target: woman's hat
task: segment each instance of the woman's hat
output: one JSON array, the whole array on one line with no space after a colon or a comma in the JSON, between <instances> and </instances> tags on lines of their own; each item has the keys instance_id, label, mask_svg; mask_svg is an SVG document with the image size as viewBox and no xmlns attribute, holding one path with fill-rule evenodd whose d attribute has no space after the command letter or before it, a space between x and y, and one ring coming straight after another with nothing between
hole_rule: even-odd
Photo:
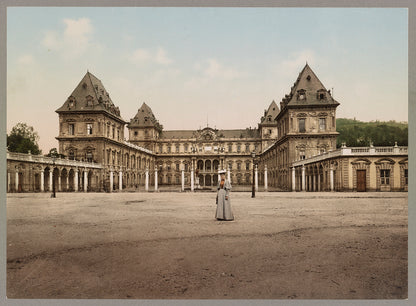
<instances>
[{"instance_id":1,"label":"woman's hat","mask_svg":"<svg viewBox=\"0 0 416 306\"><path fill-rule=\"evenodd\" d=\"M220 170L219 169L218 174L225 174L226 172L226 170L222 169L224 170Z\"/></svg>"}]
</instances>

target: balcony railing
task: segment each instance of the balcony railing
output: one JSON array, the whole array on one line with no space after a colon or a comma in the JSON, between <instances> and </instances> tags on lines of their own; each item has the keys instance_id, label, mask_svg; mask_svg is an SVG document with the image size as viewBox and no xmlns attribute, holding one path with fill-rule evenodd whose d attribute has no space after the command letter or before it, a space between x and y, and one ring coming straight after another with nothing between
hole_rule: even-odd
<instances>
[{"instance_id":1,"label":"balcony railing","mask_svg":"<svg viewBox=\"0 0 416 306\"><path fill-rule=\"evenodd\" d=\"M71 160L64 158L56 158L48 157L41 155L36 155L21 153L11 152L7 152L7 160L12 160L25 162L40 163L54 165L52 164L63 166L82 167L95 168L100 169L104 167L100 164L92 162L82 161Z\"/></svg>"}]
</instances>

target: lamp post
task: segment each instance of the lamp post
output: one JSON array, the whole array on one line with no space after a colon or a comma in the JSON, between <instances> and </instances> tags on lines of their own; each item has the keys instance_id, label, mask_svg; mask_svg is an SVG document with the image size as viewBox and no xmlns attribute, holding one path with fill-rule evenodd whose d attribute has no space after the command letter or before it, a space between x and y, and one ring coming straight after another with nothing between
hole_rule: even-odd
<instances>
[{"instance_id":1,"label":"lamp post","mask_svg":"<svg viewBox=\"0 0 416 306\"><path fill-rule=\"evenodd\" d=\"M250 197L255 198L255 160L256 154L254 150L251 154L251 155L253 159L253 163L252 178L252 196Z\"/></svg>"},{"instance_id":2,"label":"lamp post","mask_svg":"<svg viewBox=\"0 0 416 306\"><path fill-rule=\"evenodd\" d=\"M55 187L55 180L54 173L55 161L56 157L54 154L52 157L53 162L52 177L52 193L51 197L56 198Z\"/></svg>"}]
</instances>

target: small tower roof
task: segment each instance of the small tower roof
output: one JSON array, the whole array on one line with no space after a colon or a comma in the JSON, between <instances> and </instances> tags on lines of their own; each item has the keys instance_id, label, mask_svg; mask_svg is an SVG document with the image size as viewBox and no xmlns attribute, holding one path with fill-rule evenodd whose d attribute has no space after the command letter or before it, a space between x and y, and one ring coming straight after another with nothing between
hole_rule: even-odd
<instances>
[{"instance_id":1,"label":"small tower roof","mask_svg":"<svg viewBox=\"0 0 416 306\"><path fill-rule=\"evenodd\" d=\"M156 118L153 113L152 109L144 102L143 103L134 117L130 120L129 127L154 127L159 130L162 130L163 126L159 124L158 120Z\"/></svg>"},{"instance_id":2,"label":"small tower roof","mask_svg":"<svg viewBox=\"0 0 416 306\"><path fill-rule=\"evenodd\" d=\"M65 102L56 112L75 111L105 111L115 116L124 121L121 117L119 108L114 105L109 94L100 80L88 71Z\"/></svg>"},{"instance_id":3,"label":"small tower roof","mask_svg":"<svg viewBox=\"0 0 416 306\"><path fill-rule=\"evenodd\" d=\"M286 95L282 102L283 106L286 105L318 105L327 104L340 105L335 99L333 99L329 91L325 87L307 63L306 63L293 86L289 95ZM320 96L321 92L325 98L321 99L320 100Z\"/></svg>"},{"instance_id":4,"label":"small tower roof","mask_svg":"<svg viewBox=\"0 0 416 306\"><path fill-rule=\"evenodd\" d=\"M273 100L269 106L269 107L262 118L261 119L261 124L274 123L275 123L275 119L277 115L278 115L280 111L275 101Z\"/></svg>"}]
</instances>

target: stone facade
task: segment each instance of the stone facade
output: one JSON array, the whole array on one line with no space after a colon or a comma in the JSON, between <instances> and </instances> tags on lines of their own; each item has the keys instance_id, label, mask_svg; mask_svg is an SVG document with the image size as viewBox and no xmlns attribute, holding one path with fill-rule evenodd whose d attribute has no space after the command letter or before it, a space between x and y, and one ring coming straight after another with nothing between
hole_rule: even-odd
<instances>
[{"instance_id":1,"label":"stone facade","mask_svg":"<svg viewBox=\"0 0 416 306\"><path fill-rule=\"evenodd\" d=\"M381 159L373 160L372 156L351 160L343 155L336 161L322 159L319 164L309 164L310 158L318 155L324 157L336 151L336 109L339 104L322 84L307 63L286 96L280 101L280 108L274 100L265 111L256 128L224 130L207 127L196 130L164 130L149 106L144 102L134 117L128 122L121 118L119 108L115 106L100 80L88 72L61 107L55 111L59 114L59 152L68 158L58 166L51 166L50 161L38 161L38 165L34 166L32 156L20 157L20 162L8 156L8 191L46 191L52 178L48 171L52 171L60 191L81 190L108 191L130 189L158 190L159 186L181 186L181 190L198 188L212 189L218 183L218 169L225 169L234 187L254 185L263 185L265 190L356 190L356 180L353 174L360 170L366 170L368 190L403 190L407 179L407 160L403 155L401 161L389 156L390 151ZM334 186L328 187L330 168L332 172ZM123 137L126 124L128 129L128 141ZM388 181L392 182L390 188L386 186L386 175L390 175ZM363 171L358 174L360 183L363 179ZM301 165L307 168L303 174ZM83 163L97 167L86 167ZM379 179L374 173L381 173Z\"/></svg>"},{"instance_id":2,"label":"stone facade","mask_svg":"<svg viewBox=\"0 0 416 306\"><path fill-rule=\"evenodd\" d=\"M349 148L345 146L339 149L303 160L294 162L291 169L292 175L292 185L291 189L294 191L397 191L408 191L408 152L407 147L399 147L396 145L393 147L353 147Z\"/></svg>"}]
</instances>

